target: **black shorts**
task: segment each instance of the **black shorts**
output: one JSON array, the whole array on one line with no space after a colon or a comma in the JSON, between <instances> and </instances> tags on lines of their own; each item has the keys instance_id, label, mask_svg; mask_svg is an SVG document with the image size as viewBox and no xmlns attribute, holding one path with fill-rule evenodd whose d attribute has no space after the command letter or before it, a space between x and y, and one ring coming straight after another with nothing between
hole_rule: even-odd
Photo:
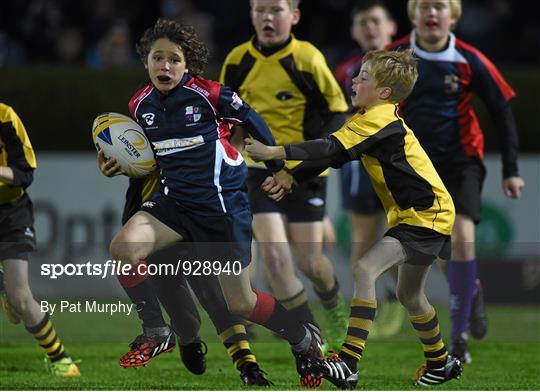
<instances>
[{"instance_id":1,"label":"black shorts","mask_svg":"<svg viewBox=\"0 0 540 392\"><path fill-rule=\"evenodd\" d=\"M486 171L485 167L481 161L477 159L471 159L470 161L462 163L450 164L434 164L436 169L452 198L455 206L456 214L460 214L468 216L472 218L477 225L479 223L481 215L481 193L486 175Z\"/></svg>"},{"instance_id":2,"label":"black shorts","mask_svg":"<svg viewBox=\"0 0 540 392\"><path fill-rule=\"evenodd\" d=\"M263 169L259 169L249 168L247 182L250 207L253 214L262 213L280 213L286 216L289 223L312 222L318 222L323 220L325 215L326 195L326 177L318 177L305 183L300 184L293 188L292 192L284 196L284 198L278 202L271 199L261 190L260 185L267 177L272 175L270 171Z\"/></svg>"},{"instance_id":3,"label":"black shorts","mask_svg":"<svg viewBox=\"0 0 540 392\"><path fill-rule=\"evenodd\" d=\"M449 260L451 255L451 236L442 234L428 228L412 226L405 224L400 224L386 231L385 236L389 236L397 239L403 246L408 259L404 263L416 265L430 265L438 257L444 260Z\"/></svg>"},{"instance_id":4,"label":"black shorts","mask_svg":"<svg viewBox=\"0 0 540 392\"><path fill-rule=\"evenodd\" d=\"M25 194L17 201L0 205L0 261L8 259L15 259L28 260L28 253L36 250L36 244L34 226L33 206L29 196Z\"/></svg>"},{"instance_id":5,"label":"black shorts","mask_svg":"<svg viewBox=\"0 0 540 392\"><path fill-rule=\"evenodd\" d=\"M361 215L373 215L384 211L380 200L375 192L368 174L360 161L356 160L347 163L340 168L342 205L343 209L348 210Z\"/></svg>"},{"instance_id":6,"label":"black shorts","mask_svg":"<svg viewBox=\"0 0 540 392\"><path fill-rule=\"evenodd\" d=\"M189 250L196 253L199 260L205 260L227 262L240 261L242 268L247 267L251 260L251 248L252 234L251 227L252 217L251 212L247 209L236 213L217 216L204 216L192 213L173 199L158 192L153 195L151 199L143 204L140 210L148 213L182 236L184 241L192 243L193 247Z\"/></svg>"}]
</instances>

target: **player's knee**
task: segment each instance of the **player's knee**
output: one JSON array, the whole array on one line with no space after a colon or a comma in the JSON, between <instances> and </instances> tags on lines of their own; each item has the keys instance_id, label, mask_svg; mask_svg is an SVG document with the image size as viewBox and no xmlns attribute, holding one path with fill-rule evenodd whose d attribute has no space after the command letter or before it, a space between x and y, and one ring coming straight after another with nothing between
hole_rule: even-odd
<instances>
[{"instance_id":1,"label":"player's knee","mask_svg":"<svg viewBox=\"0 0 540 392\"><path fill-rule=\"evenodd\" d=\"M358 259L353 265L352 269L353 277L355 282L374 279L376 278L373 271L373 268L371 268L369 263L364 259Z\"/></svg>"},{"instance_id":2,"label":"player's knee","mask_svg":"<svg viewBox=\"0 0 540 392\"><path fill-rule=\"evenodd\" d=\"M286 268L288 263L292 262L278 251L280 250L271 248L266 250L263 254L264 260L265 265L272 276L280 275Z\"/></svg>"},{"instance_id":3,"label":"player's knee","mask_svg":"<svg viewBox=\"0 0 540 392\"><path fill-rule=\"evenodd\" d=\"M308 258L306 257L300 257L298 260L298 266L302 273L311 279L321 279L324 272L323 264L323 260L319 257Z\"/></svg>"},{"instance_id":4,"label":"player's knee","mask_svg":"<svg viewBox=\"0 0 540 392\"><path fill-rule=\"evenodd\" d=\"M19 288L14 290L10 290L7 294L9 303L18 314L22 315L26 314L31 305L32 302L34 302L34 299L29 289Z\"/></svg>"},{"instance_id":5,"label":"player's knee","mask_svg":"<svg viewBox=\"0 0 540 392\"><path fill-rule=\"evenodd\" d=\"M422 295L417 292L411 292L406 290L400 289L399 286L396 290L396 296L398 300L409 312L414 313L421 309L422 301Z\"/></svg>"},{"instance_id":6,"label":"player's knee","mask_svg":"<svg viewBox=\"0 0 540 392\"><path fill-rule=\"evenodd\" d=\"M113 259L132 264L138 260L145 257L139 257L136 253L136 244L132 243L125 236L120 233L112 240L109 247L109 251Z\"/></svg>"},{"instance_id":7,"label":"player's knee","mask_svg":"<svg viewBox=\"0 0 540 392\"><path fill-rule=\"evenodd\" d=\"M475 245L474 240L470 240L467 235L462 236L457 236L456 238L452 237L452 259L457 260L470 260L475 258Z\"/></svg>"}]
</instances>

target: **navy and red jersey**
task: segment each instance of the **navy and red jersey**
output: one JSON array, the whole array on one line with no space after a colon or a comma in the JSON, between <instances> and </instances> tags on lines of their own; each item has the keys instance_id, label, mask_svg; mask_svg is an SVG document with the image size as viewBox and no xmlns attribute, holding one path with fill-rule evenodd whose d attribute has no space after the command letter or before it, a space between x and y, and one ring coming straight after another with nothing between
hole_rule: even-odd
<instances>
[{"instance_id":1,"label":"navy and red jersey","mask_svg":"<svg viewBox=\"0 0 540 392\"><path fill-rule=\"evenodd\" d=\"M515 92L502 76L493 63L478 50L458 39L451 33L447 48L439 52L429 52L416 45L416 34L414 29L411 34L389 45L389 50L403 50L412 47L418 60L419 77L411 94L401 105L401 113L409 127L414 129L415 134L434 163L469 161L470 157L483 159L484 142L483 134L471 102L472 94L476 93L483 101L492 114L506 110L509 106L508 102L515 97ZM503 148L516 150L506 152L517 161L517 134L515 136L516 143L502 143ZM506 129L502 132L514 133L516 129ZM517 172L517 162L513 162L512 164Z\"/></svg>"},{"instance_id":2,"label":"navy and red jersey","mask_svg":"<svg viewBox=\"0 0 540 392\"><path fill-rule=\"evenodd\" d=\"M152 145L160 171L160 192L172 198L182 206L194 213L210 216L236 213L249 208L246 184L247 168L241 155L229 141L231 125L240 125L256 139L266 144L275 145L275 141L262 118L230 89L216 82L185 75L179 84L166 95L161 93L151 84L137 91L128 104L132 116L142 127ZM268 166L275 171L282 166L283 162L273 162Z\"/></svg>"}]
</instances>

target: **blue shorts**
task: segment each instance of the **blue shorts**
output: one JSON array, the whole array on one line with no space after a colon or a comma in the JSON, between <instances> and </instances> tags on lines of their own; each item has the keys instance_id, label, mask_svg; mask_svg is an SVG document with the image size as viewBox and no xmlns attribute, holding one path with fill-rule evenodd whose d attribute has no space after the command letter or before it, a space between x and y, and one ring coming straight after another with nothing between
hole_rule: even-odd
<instances>
[{"instance_id":1,"label":"blue shorts","mask_svg":"<svg viewBox=\"0 0 540 392\"><path fill-rule=\"evenodd\" d=\"M251 260L251 251L252 231L251 227L252 217L250 210L246 209L232 214L226 214L215 216L202 216L192 212L173 199L157 191L150 200L142 204L141 210L148 213L182 236L184 243L191 243L191 250L199 260L219 261L223 263L236 261L240 261L242 268L248 267Z\"/></svg>"},{"instance_id":2,"label":"blue shorts","mask_svg":"<svg viewBox=\"0 0 540 392\"><path fill-rule=\"evenodd\" d=\"M360 161L356 160L343 165L340 171L341 177L342 199L342 207L345 209L361 215L369 215L376 214L383 211L382 205L372 186L371 181L368 174Z\"/></svg>"}]
</instances>

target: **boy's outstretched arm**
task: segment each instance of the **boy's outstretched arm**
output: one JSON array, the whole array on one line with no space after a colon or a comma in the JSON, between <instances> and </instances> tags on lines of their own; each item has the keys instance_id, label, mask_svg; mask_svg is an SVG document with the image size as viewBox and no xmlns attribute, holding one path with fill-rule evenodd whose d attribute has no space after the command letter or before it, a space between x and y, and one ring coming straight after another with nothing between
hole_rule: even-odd
<instances>
[{"instance_id":1,"label":"boy's outstretched arm","mask_svg":"<svg viewBox=\"0 0 540 392\"><path fill-rule=\"evenodd\" d=\"M330 136L322 139L317 139L289 145L281 146L269 146L249 138L245 139L246 146L246 150L249 156L256 161L264 161L272 159L303 160L316 160L336 157L342 154L345 150L342 144L334 137Z\"/></svg>"},{"instance_id":2,"label":"boy's outstretched arm","mask_svg":"<svg viewBox=\"0 0 540 392\"><path fill-rule=\"evenodd\" d=\"M304 161L290 171L296 182L300 182L308 180L317 176L329 167L340 167L351 159L344 146L333 136L328 137L285 146L267 146L259 142L252 139L245 139L246 145L246 150L251 158L255 160L262 161L270 159L282 159L300 160Z\"/></svg>"}]
</instances>

